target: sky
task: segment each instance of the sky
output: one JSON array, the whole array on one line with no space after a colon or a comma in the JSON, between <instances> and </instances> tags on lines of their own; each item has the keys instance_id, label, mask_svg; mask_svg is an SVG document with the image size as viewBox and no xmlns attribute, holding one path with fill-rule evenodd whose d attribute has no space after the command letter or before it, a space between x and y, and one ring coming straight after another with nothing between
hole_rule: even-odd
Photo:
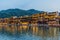
<instances>
[{"instance_id":1,"label":"sky","mask_svg":"<svg viewBox=\"0 0 60 40\"><path fill-rule=\"evenodd\" d=\"M59 11L60 13L60 0L0 0L0 10L12 9L17 8L26 10L30 9L34 9L42 11Z\"/></svg>"}]
</instances>

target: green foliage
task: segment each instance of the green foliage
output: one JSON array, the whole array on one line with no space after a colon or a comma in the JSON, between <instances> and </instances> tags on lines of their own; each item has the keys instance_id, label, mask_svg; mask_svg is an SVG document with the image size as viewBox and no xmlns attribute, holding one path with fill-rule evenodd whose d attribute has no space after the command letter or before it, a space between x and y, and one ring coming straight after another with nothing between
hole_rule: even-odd
<instances>
[{"instance_id":1,"label":"green foliage","mask_svg":"<svg viewBox=\"0 0 60 40\"><path fill-rule=\"evenodd\" d=\"M9 10L4 10L0 11L0 18L8 18L14 16L18 16L16 17L27 15L31 15L37 13L44 12L42 11L35 10L33 9L27 10L15 9L7 9Z\"/></svg>"}]
</instances>

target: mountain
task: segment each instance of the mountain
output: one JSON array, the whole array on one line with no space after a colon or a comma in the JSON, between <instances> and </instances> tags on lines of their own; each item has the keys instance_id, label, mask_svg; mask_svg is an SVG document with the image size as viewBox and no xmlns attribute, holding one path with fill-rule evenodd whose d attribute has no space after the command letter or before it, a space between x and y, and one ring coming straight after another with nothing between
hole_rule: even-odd
<instances>
[{"instance_id":1,"label":"mountain","mask_svg":"<svg viewBox=\"0 0 60 40\"><path fill-rule=\"evenodd\" d=\"M40 11L33 9L29 9L31 10L27 10L28 12L33 14L37 13L41 13L45 11Z\"/></svg>"},{"instance_id":2,"label":"mountain","mask_svg":"<svg viewBox=\"0 0 60 40\"><path fill-rule=\"evenodd\" d=\"M30 15L43 12L44 11L40 11L33 9L28 10L16 9L6 9L8 10L4 10L0 11L0 18L8 18L13 16L17 16L20 17L18 16Z\"/></svg>"}]
</instances>

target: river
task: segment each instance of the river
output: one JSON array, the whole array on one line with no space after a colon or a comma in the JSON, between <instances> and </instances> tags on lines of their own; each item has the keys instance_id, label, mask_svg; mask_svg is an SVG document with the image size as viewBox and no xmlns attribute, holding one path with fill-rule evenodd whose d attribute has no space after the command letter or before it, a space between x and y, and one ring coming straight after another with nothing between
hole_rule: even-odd
<instances>
[{"instance_id":1,"label":"river","mask_svg":"<svg viewBox=\"0 0 60 40\"><path fill-rule=\"evenodd\" d=\"M5 25L4 27L0 28L0 40L60 40L60 28L58 27L48 27L36 26L17 26L19 27L15 26L9 27L8 25L8 29ZM5 27L7 28L4 28Z\"/></svg>"}]
</instances>

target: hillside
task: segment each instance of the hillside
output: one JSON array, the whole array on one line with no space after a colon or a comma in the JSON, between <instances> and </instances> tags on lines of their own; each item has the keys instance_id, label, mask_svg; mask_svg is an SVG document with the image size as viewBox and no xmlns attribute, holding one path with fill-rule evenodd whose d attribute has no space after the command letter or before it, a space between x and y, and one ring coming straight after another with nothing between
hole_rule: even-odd
<instances>
[{"instance_id":1,"label":"hillside","mask_svg":"<svg viewBox=\"0 0 60 40\"><path fill-rule=\"evenodd\" d=\"M20 17L18 16L30 15L43 12L44 11L40 11L33 9L28 10L16 9L6 9L8 10L4 10L0 11L0 18L8 18L13 16L17 16Z\"/></svg>"}]
</instances>

